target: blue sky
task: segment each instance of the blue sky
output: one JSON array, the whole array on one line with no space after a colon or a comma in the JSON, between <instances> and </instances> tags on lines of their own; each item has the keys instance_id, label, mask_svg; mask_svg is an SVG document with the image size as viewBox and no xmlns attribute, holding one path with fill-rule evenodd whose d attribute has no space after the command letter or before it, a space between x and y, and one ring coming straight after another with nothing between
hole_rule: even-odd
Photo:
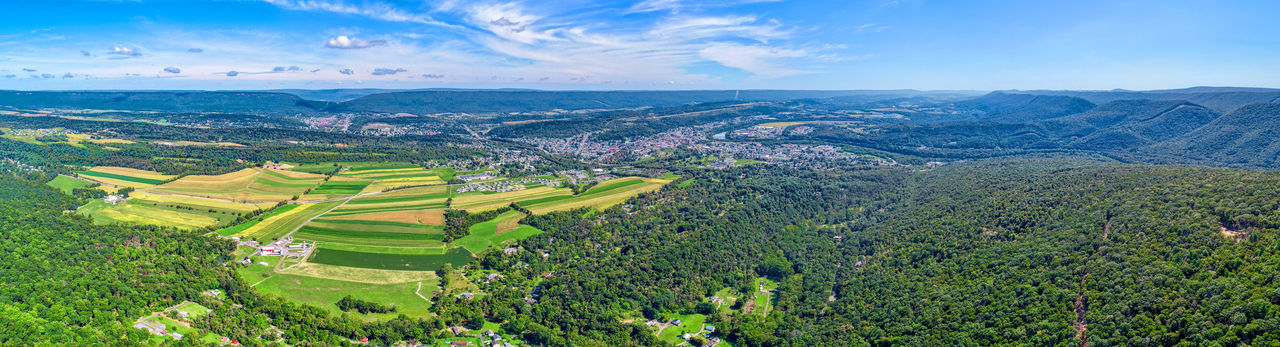
<instances>
[{"instance_id":1,"label":"blue sky","mask_svg":"<svg viewBox=\"0 0 1280 347\"><path fill-rule=\"evenodd\" d=\"M895 0L801 1L791 0L470 1L452 0L398 1L390 0L140 1L6 1L0 14L0 89L181 89L384 88L689 89L777 88L784 89L1161 89L1203 85L1280 87L1280 20L1280 1L951 1Z\"/></svg>"}]
</instances>

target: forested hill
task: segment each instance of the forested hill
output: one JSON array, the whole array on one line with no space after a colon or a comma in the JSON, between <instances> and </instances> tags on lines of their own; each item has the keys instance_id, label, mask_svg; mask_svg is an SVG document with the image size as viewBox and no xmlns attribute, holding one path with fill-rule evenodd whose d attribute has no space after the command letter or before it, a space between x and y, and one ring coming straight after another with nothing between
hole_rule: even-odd
<instances>
[{"instance_id":1,"label":"forested hill","mask_svg":"<svg viewBox=\"0 0 1280 347\"><path fill-rule=\"evenodd\" d=\"M725 288L746 293L756 292L754 276L765 275L780 283L768 315L722 312L708 316L707 323L720 328L737 346L793 345L852 346L929 345L1096 345L1263 345L1280 342L1280 282L1274 269L1279 266L1280 178L1276 173L1238 170L1121 165L1049 160L1020 160L949 165L930 171L865 169L817 172L754 166L699 174L688 186L674 186L635 202L639 212L609 211L588 222L571 213L538 216L529 222L547 232L526 241L523 247L547 250L550 258L522 257L528 268L500 256L485 257L480 263L513 278L554 270L556 275L539 282L539 304L525 307L521 289L501 286L479 301L442 303L445 310L503 316L518 313L505 327L527 330L526 340L549 345L652 344L651 336L632 333L640 328L617 321L640 310L646 320L664 312L691 313L702 299Z\"/></svg>"},{"instance_id":2,"label":"forested hill","mask_svg":"<svg viewBox=\"0 0 1280 347\"><path fill-rule=\"evenodd\" d=\"M274 115L314 114L328 106L329 102L305 100L294 95L285 93L224 91L209 92L159 91L155 92L121 91L0 91L0 106L28 109L53 108L57 109L82 110L148 111L181 113L192 112L258 114Z\"/></svg>"},{"instance_id":3,"label":"forested hill","mask_svg":"<svg viewBox=\"0 0 1280 347\"><path fill-rule=\"evenodd\" d=\"M1161 100L1182 100L1205 106L1219 113L1231 112L1237 108L1250 104L1275 102L1280 101L1280 89L1257 88L1211 87L1192 87L1194 88L1163 90L1143 91L1054 91L1044 90L1016 91L1012 93L1065 96L1078 97L1099 104L1120 100L1144 99Z\"/></svg>"},{"instance_id":4,"label":"forested hill","mask_svg":"<svg viewBox=\"0 0 1280 347\"><path fill-rule=\"evenodd\" d=\"M1018 123L1029 122L1053 118L1084 112L1091 109L1096 105L1083 99L1066 96L1052 96L1025 94L1014 94L999 92L993 92L979 98L958 102L956 106L980 111L976 119L987 121L1007 123Z\"/></svg>"},{"instance_id":5,"label":"forested hill","mask_svg":"<svg viewBox=\"0 0 1280 347\"><path fill-rule=\"evenodd\" d=\"M766 101L858 95L886 99L921 93L916 91L817 91L761 90L649 91L548 91L526 90L427 90L383 93L373 94L342 103L329 110L336 112L370 112L427 114L449 112L484 113L498 113L557 110L608 109L673 106L694 103L729 101Z\"/></svg>"},{"instance_id":6,"label":"forested hill","mask_svg":"<svg viewBox=\"0 0 1280 347\"><path fill-rule=\"evenodd\" d=\"M1181 153L1190 157L1201 157L1222 164L1236 166L1267 167L1271 168L1280 167L1280 102L1248 105L1226 114L1180 138L1152 146L1147 150L1155 152Z\"/></svg>"}]
</instances>

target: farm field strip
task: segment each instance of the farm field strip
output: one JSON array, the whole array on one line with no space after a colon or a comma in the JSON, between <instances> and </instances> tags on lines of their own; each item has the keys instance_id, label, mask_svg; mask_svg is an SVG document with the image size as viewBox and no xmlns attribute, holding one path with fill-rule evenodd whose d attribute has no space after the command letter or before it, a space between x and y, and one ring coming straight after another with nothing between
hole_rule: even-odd
<instances>
[{"instance_id":1,"label":"farm field strip","mask_svg":"<svg viewBox=\"0 0 1280 347\"><path fill-rule=\"evenodd\" d=\"M670 181L658 179L640 178L624 178L618 180L628 180L635 179L646 184L632 183L626 183L622 185L616 185L610 184L594 192L590 191L572 198L546 201L530 204L522 204L521 206L536 214L541 214L584 207L594 207L601 210L625 201L638 194L657 190Z\"/></svg>"},{"instance_id":2,"label":"farm field strip","mask_svg":"<svg viewBox=\"0 0 1280 347\"><path fill-rule=\"evenodd\" d=\"M339 220L326 222L325 221L314 220L303 228L312 227L323 229L348 231L353 232L375 232L398 233L421 234L442 234L444 226L426 225L415 225L404 223L397 223L396 225L365 223L333 223L336 222L364 222L366 221ZM370 222L378 222L376 221L367 221Z\"/></svg>"},{"instance_id":3,"label":"farm field strip","mask_svg":"<svg viewBox=\"0 0 1280 347\"><path fill-rule=\"evenodd\" d=\"M446 247L444 243L438 240L415 240L360 238L345 236L338 236L314 234L300 230L292 235L297 240L311 241L319 243L326 243L350 245L365 246L396 247L425 248L441 248ZM366 253L363 250L359 253ZM336 265L344 265L342 264L333 264Z\"/></svg>"},{"instance_id":4,"label":"farm field strip","mask_svg":"<svg viewBox=\"0 0 1280 347\"><path fill-rule=\"evenodd\" d=\"M94 185L95 183L65 175L60 174L53 179L46 183L46 185L56 188L63 192L65 194L71 194L74 189L81 188L85 188Z\"/></svg>"},{"instance_id":5,"label":"farm field strip","mask_svg":"<svg viewBox=\"0 0 1280 347\"><path fill-rule=\"evenodd\" d=\"M301 227L297 232L312 235L365 239L396 240L439 241L443 239L443 233L431 232L420 230L382 231L358 230L362 228L346 228L340 227L336 228L324 226L311 225L310 223Z\"/></svg>"},{"instance_id":6,"label":"farm field strip","mask_svg":"<svg viewBox=\"0 0 1280 347\"><path fill-rule=\"evenodd\" d=\"M329 213L324 216L326 220L331 220L335 219L342 220L386 221L413 224L444 225L444 214L442 209L412 209L403 211L375 212L345 213L335 213L336 211Z\"/></svg>"},{"instance_id":7,"label":"farm field strip","mask_svg":"<svg viewBox=\"0 0 1280 347\"><path fill-rule=\"evenodd\" d=\"M425 271L411 271L356 268L323 264L308 263L304 262L288 269L278 271L278 273L355 282L377 284L387 284L436 280L435 272Z\"/></svg>"},{"instance_id":8,"label":"farm field strip","mask_svg":"<svg viewBox=\"0 0 1280 347\"><path fill-rule=\"evenodd\" d=\"M285 212L264 219L260 222L236 234L237 236L253 238L260 240L272 240L280 238L300 226L314 217L323 213L340 204L342 202L328 202L315 204L300 205Z\"/></svg>"},{"instance_id":9,"label":"farm field strip","mask_svg":"<svg viewBox=\"0 0 1280 347\"><path fill-rule=\"evenodd\" d=\"M566 195L572 195L572 190L565 188L554 188L542 187L508 192L488 194L466 194L458 195L453 198L452 207L458 209L473 211L503 207L510 204L510 202L519 200L543 198L551 196Z\"/></svg>"},{"instance_id":10,"label":"farm field strip","mask_svg":"<svg viewBox=\"0 0 1280 347\"><path fill-rule=\"evenodd\" d=\"M391 246L385 247L363 246L333 243L317 243L317 248L340 250L359 252L367 252L389 254L403 254L414 255L431 254L440 255L445 254L447 249L442 244L435 247L397 247Z\"/></svg>"},{"instance_id":11,"label":"farm field strip","mask_svg":"<svg viewBox=\"0 0 1280 347\"><path fill-rule=\"evenodd\" d=\"M208 198L181 195L159 194L151 193L144 191L136 191L129 196L134 199L152 201L161 204L170 204L194 208L205 209L211 209L226 213L242 214L260 210L264 210L271 207L271 204L248 204Z\"/></svg>"},{"instance_id":12,"label":"farm field strip","mask_svg":"<svg viewBox=\"0 0 1280 347\"><path fill-rule=\"evenodd\" d=\"M460 265L472 261L472 254L461 247L450 249L443 254L428 254L418 255L373 253L321 248L314 250L309 262L333 265L366 268L396 270L435 271L446 263Z\"/></svg>"}]
</instances>

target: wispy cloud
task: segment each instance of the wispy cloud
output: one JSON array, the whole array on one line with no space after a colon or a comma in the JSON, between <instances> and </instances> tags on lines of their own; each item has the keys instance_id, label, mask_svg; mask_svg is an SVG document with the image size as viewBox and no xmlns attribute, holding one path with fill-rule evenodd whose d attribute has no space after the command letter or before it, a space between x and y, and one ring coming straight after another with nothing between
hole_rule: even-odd
<instances>
[{"instance_id":1,"label":"wispy cloud","mask_svg":"<svg viewBox=\"0 0 1280 347\"><path fill-rule=\"evenodd\" d=\"M338 72L343 75L354 75L354 70L349 68L345 68L338 70Z\"/></svg>"},{"instance_id":2,"label":"wispy cloud","mask_svg":"<svg viewBox=\"0 0 1280 347\"><path fill-rule=\"evenodd\" d=\"M780 77L798 74L805 71L791 68L792 64L786 64L787 60L809 56L808 52L799 50L775 48L760 46L749 46L731 43L727 43L705 48L698 53L705 59L713 61L725 66L741 69L755 74L770 77Z\"/></svg>"},{"instance_id":3,"label":"wispy cloud","mask_svg":"<svg viewBox=\"0 0 1280 347\"><path fill-rule=\"evenodd\" d=\"M637 13L661 11L671 11L676 12L687 9L700 8L723 7L737 6L746 4L772 2L777 2L782 0L644 0L635 4L628 9L627 13Z\"/></svg>"},{"instance_id":4,"label":"wispy cloud","mask_svg":"<svg viewBox=\"0 0 1280 347\"><path fill-rule=\"evenodd\" d=\"M337 36L327 40L325 46L329 48L342 49L360 49L386 45L387 42L383 40L362 40L357 38L345 36Z\"/></svg>"},{"instance_id":5,"label":"wispy cloud","mask_svg":"<svg viewBox=\"0 0 1280 347\"><path fill-rule=\"evenodd\" d=\"M371 74L377 76L390 75L394 75L401 72L406 72L408 69L400 68L375 68Z\"/></svg>"},{"instance_id":6,"label":"wispy cloud","mask_svg":"<svg viewBox=\"0 0 1280 347\"><path fill-rule=\"evenodd\" d=\"M191 48L187 49L187 52L194 53L200 53L204 52L204 49L200 48Z\"/></svg>"},{"instance_id":7,"label":"wispy cloud","mask_svg":"<svg viewBox=\"0 0 1280 347\"><path fill-rule=\"evenodd\" d=\"M167 67L163 69L163 72L174 74L178 74L181 73L181 69L177 67Z\"/></svg>"},{"instance_id":8,"label":"wispy cloud","mask_svg":"<svg viewBox=\"0 0 1280 347\"><path fill-rule=\"evenodd\" d=\"M453 25L438 21L424 14L412 13L383 2L371 1L366 1L358 5L348 4L342 1L320 0L262 0L265 2L286 9L302 11L325 12L366 17L380 20L396 22L406 22L453 27Z\"/></svg>"},{"instance_id":9,"label":"wispy cloud","mask_svg":"<svg viewBox=\"0 0 1280 347\"><path fill-rule=\"evenodd\" d=\"M440 79L446 77L442 74L422 74L421 77L429 79Z\"/></svg>"}]
</instances>

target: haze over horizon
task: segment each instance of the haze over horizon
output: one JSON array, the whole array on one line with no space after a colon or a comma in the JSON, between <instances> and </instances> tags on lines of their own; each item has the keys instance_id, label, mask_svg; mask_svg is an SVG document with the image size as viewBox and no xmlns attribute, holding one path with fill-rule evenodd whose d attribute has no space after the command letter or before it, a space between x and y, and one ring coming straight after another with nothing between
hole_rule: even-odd
<instances>
[{"instance_id":1,"label":"haze over horizon","mask_svg":"<svg viewBox=\"0 0 1280 347\"><path fill-rule=\"evenodd\" d=\"M1199 3L1194 1L1085 1L1072 3L995 1L959 4L919 0L877 0L833 2L754 0L681 1L669 0L523 2L517 1L354 1L320 0L213 1L141 1L54 1L13 4L0 17L0 89L39 90L153 89L228 90L370 88L519 88L553 90L824 89L1008 90L1025 89L1151 90L1207 86L1275 87L1280 74L1269 66L1280 53L1280 28L1270 18L1280 11L1280 3L1265 1Z\"/></svg>"}]
</instances>

